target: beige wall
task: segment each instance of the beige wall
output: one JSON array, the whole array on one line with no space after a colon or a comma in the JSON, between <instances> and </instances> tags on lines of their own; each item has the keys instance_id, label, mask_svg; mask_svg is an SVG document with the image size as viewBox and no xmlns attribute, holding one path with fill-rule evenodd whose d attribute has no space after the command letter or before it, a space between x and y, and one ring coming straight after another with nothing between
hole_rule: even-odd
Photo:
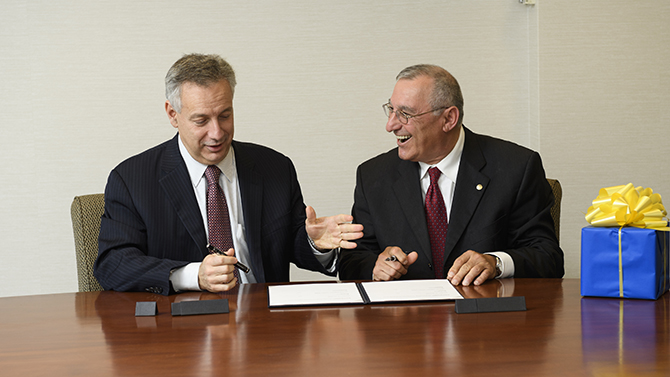
<instances>
[{"instance_id":1,"label":"beige wall","mask_svg":"<svg viewBox=\"0 0 670 377\"><path fill-rule=\"evenodd\" d=\"M539 44L541 152L547 174L561 180L564 192L561 245L566 254L566 271L568 277L578 277L580 265L580 232L585 223L584 214L601 187L632 183L637 186L650 187L665 197L666 208L670 202L670 172L666 156L670 134L668 105L670 98L670 36L669 31L670 1L627 2L623 1L545 1L539 3Z\"/></svg>"},{"instance_id":2,"label":"beige wall","mask_svg":"<svg viewBox=\"0 0 670 377\"><path fill-rule=\"evenodd\" d=\"M668 17L670 5L663 1L633 2L597 0L579 2L538 0L535 6L524 6L516 0L484 1L341 1L324 4L311 1L201 1L179 2L133 1L96 2L72 1L1 2L0 7L0 125L3 131L0 147L0 296L65 292L77 290L74 249L69 210L73 196L103 191L108 172L120 161L175 135L163 112L163 78L169 66L185 52L218 53L229 60L239 74L235 100L236 139L266 144L290 156L296 165L306 201L322 216L351 210L355 167L362 161L393 147L394 139L385 133L381 106L390 95L398 70L421 61L443 65L460 80L465 96L466 125L476 131L508 139L540 151L548 175L564 183L562 245L566 253L567 277L579 277L579 229L584 225L583 214L599 187L631 181L670 196L670 177L663 161L650 162L651 153L661 154L670 133L665 125L669 116L660 108L667 98ZM293 278L302 280L322 277L294 270Z\"/></svg>"}]
</instances>

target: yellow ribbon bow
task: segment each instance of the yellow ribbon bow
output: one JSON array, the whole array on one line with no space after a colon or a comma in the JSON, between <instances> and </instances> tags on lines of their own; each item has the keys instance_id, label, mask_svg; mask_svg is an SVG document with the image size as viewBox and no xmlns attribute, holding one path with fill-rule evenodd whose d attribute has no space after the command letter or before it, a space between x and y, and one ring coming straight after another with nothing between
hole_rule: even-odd
<instances>
[{"instance_id":1,"label":"yellow ribbon bow","mask_svg":"<svg viewBox=\"0 0 670 377\"><path fill-rule=\"evenodd\" d=\"M670 230L666 217L667 213L662 203L661 196L650 188L634 187L631 182L630 184L604 188L600 189L598 197L592 201L592 205L588 210L585 218L592 226L603 227L616 227L631 226L641 228L647 228L659 230Z\"/></svg>"}]
</instances>

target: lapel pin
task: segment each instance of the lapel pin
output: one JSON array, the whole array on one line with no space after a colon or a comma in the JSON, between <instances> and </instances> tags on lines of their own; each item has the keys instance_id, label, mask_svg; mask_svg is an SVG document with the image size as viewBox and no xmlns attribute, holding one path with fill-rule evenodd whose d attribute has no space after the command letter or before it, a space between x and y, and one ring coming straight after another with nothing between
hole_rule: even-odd
<instances>
[{"instance_id":1,"label":"lapel pin","mask_svg":"<svg viewBox=\"0 0 670 377\"><path fill-rule=\"evenodd\" d=\"M481 184L477 184L476 188L479 192L480 191L483 189L483 185Z\"/></svg>"}]
</instances>

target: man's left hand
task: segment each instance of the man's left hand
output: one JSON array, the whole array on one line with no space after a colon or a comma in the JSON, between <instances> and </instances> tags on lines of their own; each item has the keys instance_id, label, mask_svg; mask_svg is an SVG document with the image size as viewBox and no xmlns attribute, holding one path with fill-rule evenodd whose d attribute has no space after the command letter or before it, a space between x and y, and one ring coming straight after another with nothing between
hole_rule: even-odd
<instances>
[{"instance_id":1,"label":"man's left hand","mask_svg":"<svg viewBox=\"0 0 670 377\"><path fill-rule=\"evenodd\" d=\"M478 285L483 284L486 280L495 278L496 272L495 266L496 262L495 257L491 255L479 253L473 250L468 250L455 260L447 275L447 279L454 285L460 284L467 286L471 284Z\"/></svg>"},{"instance_id":2,"label":"man's left hand","mask_svg":"<svg viewBox=\"0 0 670 377\"><path fill-rule=\"evenodd\" d=\"M350 224L354 217L344 214L334 216L317 218L315 210L310 206L306 206L306 213L307 218L305 222L307 233L319 250L331 250L339 247L347 249L353 249L358 245L351 241L363 237L363 226L360 224Z\"/></svg>"}]
</instances>

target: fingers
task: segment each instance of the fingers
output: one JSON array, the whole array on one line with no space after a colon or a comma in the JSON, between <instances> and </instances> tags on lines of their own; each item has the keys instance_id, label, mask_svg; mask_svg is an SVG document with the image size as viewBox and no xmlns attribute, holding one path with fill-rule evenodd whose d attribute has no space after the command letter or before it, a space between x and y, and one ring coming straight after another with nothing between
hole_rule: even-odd
<instances>
[{"instance_id":1,"label":"fingers","mask_svg":"<svg viewBox=\"0 0 670 377\"><path fill-rule=\"evenodd\" d=\"M350 227L339 235L339 239L338 243L340 248L347 249L354 249L358 246L356 242L352 242L352 240L356 240L363 237L363 225L357 224L349 224L352 225L356 225L356 227Z\"/></svg>"},{"instance_id":2,"label":"fingers","mask_svg":"<svg viewBox=\"0 0 670 377\"><path fill-rule=\"evenodd\" d=\"M359 239L363 237L363 225L359 224L353 224L347 223L345 224L339 224L338 228L340 231L339 236L338 234L339 242L338 240L339 247L346 249L353 249L357 247L356 243L351 241Z\"/></svg>"},{"instance_id":3,"label":"fingers","mask_svg":"<svg viewBox=\"0 0 670 377\"><path fill-rule=\"evenodd\" d=\"M305 224L308 235L319 250L330 250L338 248L352 249L357 247L356 243L352 241L363 237L363 226L360 224L351 224L353 217L349 215L343 214L327 217L317 218L315 210L310 206L306 206L306 217Z\"/></svg>"},{"instance_id":4,"label":"fingers","mask_svg":"<svg viewBox=\"0 0 670 377\"><path fill-rule=\"evenodd\" d=\"M447 279L454 285L460 284L467 286L471 284L478 285L482 284L487 280L495 277L495 260L494 256L478 253L472 250L469 250L457 258L447 274Z\"/></svg>"},{"instance_id":5,"label":"fingers","mask_svg":"<svg viewBox=\"0 0 670 377\"><path fill-rule=\"evenodd\" d=\"M221 292L230 290L237 284L237 280L234 276L234 263L238 262L234 255L233 249L229 249L225 255L211 254L205 257L202 262L198 273L198 281L201 289L213 292Z\"/></svg>"},{"instance_id":6,"label":"fingers","mask_svg":"<svg viewBox=\"0 0 670 377\"><path fill-rule=\"evenodd\" d=\"M350 223L352 220L353 222L353 216L345 214L338 214L340 215L331 216L336 223L339 224L343 224Z\"/></svg>"}]
</instances>

